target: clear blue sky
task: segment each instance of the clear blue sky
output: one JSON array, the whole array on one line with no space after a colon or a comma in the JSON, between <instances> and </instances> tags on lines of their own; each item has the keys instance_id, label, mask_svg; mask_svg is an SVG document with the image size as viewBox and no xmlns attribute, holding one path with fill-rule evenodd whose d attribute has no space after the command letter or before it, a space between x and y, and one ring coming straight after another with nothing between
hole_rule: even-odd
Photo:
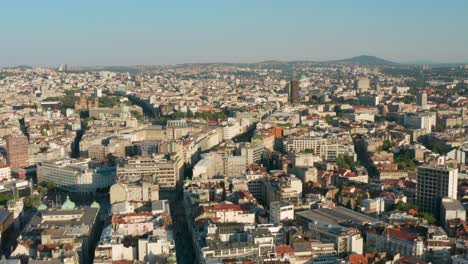
<instances>
[{"instance_id":1,"label":"clear blue sky","mask_svg":"<svg viewBox=\"0 0 468 264\"><path fill-rule=\"evenodd\" d=\"M265 60L328 60L367 54L401 62L413 61L468 62L468 0L387 0L282 0L253 0L143 1L95 0L63 1L14 0L2 2L0 20L0 66L9 66L22 64L33 65L56 65L62 63L73 65L122 65L228 61L233 62L249 62Z\"/></svg>"}]
</instances>

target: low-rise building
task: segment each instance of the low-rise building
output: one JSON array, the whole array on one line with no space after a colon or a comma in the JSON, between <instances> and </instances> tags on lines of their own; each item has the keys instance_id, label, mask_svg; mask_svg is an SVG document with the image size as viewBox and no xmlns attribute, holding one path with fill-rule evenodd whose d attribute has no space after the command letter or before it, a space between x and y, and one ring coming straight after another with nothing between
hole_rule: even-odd
<instances>
[{"instance_id":1,"label":"low-rise building","mask_svg":"<svg viewBox=\"0 0 468 264\"><path fill-rule=\"evenodd\" d=\"M279 224L283 221L287 221L294 220L294 205L289 203L277 201L278 202L272 202L270 205L270 222L274 224Z\"/></svg>"},{"instance_id":2,"label":"low-rise building","mask_svg":"<svg viewBox=\"0 0 468 264\"><path fill-rule=\"evenodd\" d=\"M440 220L442 225L446 227L450 219L458 219L465 220L466 218L466 210L462 203L458 200L446 197L442 198L440 212Z\"/></svg>"},{"instance_id":3,"label":"low-rise building","mask_svg":"<svg viewBox=\"0 0 468 264\"><path fill-rule=\"evenodd\" d=\"M403 229L389 227L382 229L375 229L367 231L366 247L366 251L374 253L383 252L394 254L400 254L404 256L413 257L419 257L423 256L425 247L424 240L421 236Z\"/></svg>"}]
</instances>

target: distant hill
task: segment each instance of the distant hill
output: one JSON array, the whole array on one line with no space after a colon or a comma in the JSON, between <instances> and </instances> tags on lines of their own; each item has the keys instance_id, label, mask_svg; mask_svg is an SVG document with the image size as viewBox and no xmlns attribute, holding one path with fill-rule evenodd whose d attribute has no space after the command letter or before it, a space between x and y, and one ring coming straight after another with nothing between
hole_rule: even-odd
<instances>
[{"instance_id":1,"label":"distant hill","mask_svg":"<svg viewBox=\"0 0 468 264\"><path fill-rule=\"evenodd\" d=\"M350 64L371 65L385 65L392 66L400 64L395 62L394 62L383 59L378 57L366 55L360 55L362 56L358 56L350 58L332 61L328 61L328 63L333 63Z\"/></svg>"}]
</instances>

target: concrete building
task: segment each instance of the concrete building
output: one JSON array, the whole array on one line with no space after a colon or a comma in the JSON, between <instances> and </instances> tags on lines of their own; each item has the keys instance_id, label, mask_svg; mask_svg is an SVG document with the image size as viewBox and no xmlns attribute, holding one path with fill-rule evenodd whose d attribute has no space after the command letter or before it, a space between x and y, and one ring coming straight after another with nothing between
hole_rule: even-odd
<instances>
[{"instance_id":1,"label":"concrete building","mask_svg":"<svg viewBox=\"0 0 468 264\"><path fill-rule=\"evenodd\" d=\"M318 239L323 243L332 243L334 244L338 254L344 254L354 252L354 253L363 254L364 241L358 229L353 228L349 228L339 225L333 225L325 224L318 222L311 222L308 226L308 230L306 234L311 238Z\"/></svg>"},{"instance_id":2,"label":"concrete building","mask_svg":"<svg viewBox=\"0 0 468 264\"><path fill-rule=\"evenodd\" d=\"M443 226L447 227L448 221L452 219L460 219L464 221L466 221L466 212L465 208L462 203L458 200L445 197L447 198L442 198L441 206L440 211L440 219L442 226Z\"/></svg>"},{"instance_id":3,"label":"concrete building","mask_svg":"<svg viewBox=\"0 0 468 264\"><path fill-rule=\"evenodd\" d=\"M291 175L287 178L276 178L270 179L265 182L266 188L266 199L267 205L277 201L288 202L298 206L302 201L302 197L303 185L300 179L296 178L295 175Z\"/></svg>"},{"instance_id":4,"label":"concrete building","mask_svg":"<svg viewBox=\"0 0 468 264\"><path fill-rule=\"evenodd\" d=\"M335 161L338 155L347 155L353 157L354 161L356 159L356 155L354 150L354 146L352 142L348 143L340 140L337 138L308 137L307 137L293 137L288 139L284 142L286 151L302 152L305 150L309 150L313 152L317 156L324 160L331 161Z\"/></svg>"},{"instance_id":5,"label":"concrete building","mask_svg":"<svg viewBox=\"0 0 468 264\"><path fill-rule=\"evenodd\" d=\"M294 205L286 202L275 201L277 202L272 202L270 205L270 222L274 224L279 224L283 221L294 220Z\"/></svg>"},{"instance_id":6,"label":"concrete building","mask_svg":"<svg viewBox=\"0 0 468 264\"><path fill-rule=\"evenodd\" d=\"M206 247L202 248L201 257L201 263L222 263L226 260L230 260L238 258L241 259L258 260L269 259L273 256L268 255L269 252L272 252L274 257L274 250L275 246L274 243L261 243L257 244L252 241L240 242L234 243L228 242L214 241L210 241Z\"/></svg>"},{"instance_id":7,"label":"concrete building","mask_svg":"<svg viewBox=\"0 0 468 264\"><path fill-rule=\"evenodd\" d=\"M300 89L298 80L291 80L288 85L288 99L289 103L298 103L300 100L299 89Z\"/></svg>"},{"instance_id":8,"label":"concrete building","mask_svg":"<svg viewBox=\"0 0 468 264\"><path fill-rule=\"evenodd\" d=\"M10 169L15 170L29 166L29 144L28 139L24 136L8 136L6 139L7 161L7 163L12 168Z\"/></svg>"},{"instance_id":9,"label":"concrete building","mask_svg":"<svg viewBox=\"0 0 468 264\"><path fill-rule=\"evenodd\" d=\"M224 156L223 159L224 167L224 171L223 175L230 177L237 177L241 175L245 172L246 172L247 164L248 166L246 157L242 156Z\"/></svg>"},{"instance_id":10,"label":"concrete building","mask_svg":"<svg viewBox=\"0 0 468 264\"><path fill-rule=\"evenodd\" d=\"M193 178L195 179L200 178L204 178L208 179L214 176L219 175L224 175L224 166L223 157L217 153L213 152L202 154L201 160L197 162L193 168Z\"/></svg>"},{"instance_id":11,"label":"concrete building","mask_svg":"<svg viewBox=\"0 0 468 264\"><path fill-rule=\"evenodd\" d=\"M167 257L160 257L163 256L169 256L175 252L175 245L173 240L166 236L150 236L147 238L140 238L138 241L138 256L140 261L144 263L148 263L153 264L161 263L160 260L166 260Z\"/></svg>"},{"instance_id":12,"label":"concrete building","mask_svg":"<svg viewBox=\"0 0 468 264\"><path fill-rule=\"evenodd\" d=\"M180 159L172 160L168 160L161 155L160 156L150 157L140 157L127 159L125 165L117 167L117 175L118 179L122 179L131 182L137 182L141 180L145 177L149 177L152 178L153 182L159 185L161 189L166 188L173 189L179 182L183 164L180 161Z\"/></svg>"},{"instance_id":13,"label":"concrete building","mask_svg":"<svg viewBox=\"0 0 468 264\"><path fill-rule=\"evenodd\" d=\"M343 224L347 225L351 224L351 225L359 227L363 227L367 225L374 225L380 222L380 220L352 210L342 206L339 206L331 208L322 208L318 209L301 211L296 213L296 216L306 221L319 222L332 225L338 225Z\"/></svg>"},{"instance_id":14,"label":"concrete building","mask_svg":"<svg viewBox=\"0 0 468 264\"><path fill-rule=\"evenodd\" d=\"M262 157L263 154L265 150L264 146L258 145L248 145L246 146L241 148L241 156L243 156L247 159L246 164L249 165L254 163L258 163L261 161Z\"/></svg>"},{"instance_id":15,"label":"concrete building","mask_svg":"<svg viewBox=\"0 0 468 264\"><path fill-rule=\"evenodd\" d=\"M75 160L72 159L66 160L39 163L37 167L38 181L50 181L55 183L58 187L71 192L95 192L97 189L110 187L116 180L116 171L115 167L106 165L96 166L91 163L89 159L81 160Z\"/></svg>"},{"instance_id":16,"label":"concrete building","mask_svg":"<svg viewBox=\"0 0 468 264\"><path fill-rule=\"evenodd\" d=\"M419 92L421 93L417 93L416 100L417 105L423 108L424 110L427 106L427 93L423 92Z\"/></svg>"},{"instance_id":17,"label":"concrete building","mask_svg":"<svg viewBox=\"0 0 468 264\"><path fill-rule=\"evenodd\" d=\"M131 184L125 183L119 183L112 185L109 192L110 196L110 202L111 204L123 202L142 202L155 201L159 200L159 186L153 183L144 181L140 183Z\"/></svg>"},{"instance_id":18,"label":"concrete building","mask_svg":"<svg viewBox=\"0 0 468 264\"><path fill-rule=\"evenodd\" d=\"M369 214L379 214L379 215L385 211L385 201L383 198L379 197L372 199L364 199L362 202L363 210L364 208L363 212Z\"/></svg>"},{"instance_id":19,"label":"concrete building","mask_svg":"<svg viewBox=\"0 0 468 264\"><path fill-rule=\"evenodd\" d=\"M385 252L393 254L400 254L403 256L411 257L415 257L420 258L424 253L424 239L416 234L410 233L404 230L396 228L389 228L384 228L383 233L379 230L374 229L370 230L366 233L366 252L370 252L374 253Z\"/></svg>"},{"instance_id":20,"label":"concrete building","mask_svg":"<svg viewBox=\"0 0 468 264\"><path fill-rule=\"evenodd\" d=\"M344 113L343 116L353 121L359 122L357 121L363 121L374 122L375 118L374 114L362 113Z\"/></svg>"},{"instance_id":21,"label":"concrete building","mask_svg":"<svg viewBox=\"0 0 468 264\"><path fill-rule=\"evenodd\" d=\"M293 245L294 259L289 262L301 264L306 263L318 263L322 264L334 263L332 264L338 263L338 259L339 257L335 248L335 243L326 243L314 242L307 241L305 242L294 242ZM280 252L279 253L277 249L278 256Z\"/></svg>"},{"instance_id":22,"label":"concrete building","mask_svg":"<svg viewBox=\"0 0 468 264\"><path fill-rule=\"evenodd\" d=\"M316 162L318 162L322 161L320 157L316 155L309 153L294 153L293 159L293 163L294 167L313 167Z\"/></svg>"},{"instance_id":23,"label":"concrete building","mask_svg":"<svg viewBox=\"0 0 468 264\"><path fill-rule=\"evenodd\" d=\"M201 219L212 218L216 218L218 223L234 223L255 224L255 214L244 208L240 205L234 204L215 204L210 206L203 206L201 215L197 217L195 221Z\"/></svg>"},{"instance_id":24,"label":"concrete building","mask_svg":"<svg viewBox=\"0 0 468 264\"><path fill-rule=\"evenodd\" d=\"M102 95L102 88L95 88L94 91L94 96L99 98L102 97L103 93Z\"/></svg>"},{"instance_id":25,"label":"concrete building","mask_svg":"<svg viewBox=\"0 0 468 264\"><path fill-rule=\"evenodd\" d=\"M448 152L447 155L448 158L457 160L460 164L468 165L468 146L462 146L462 147L454 149Z\"/></svg>"},{"instance_id":26,"label":"concrete building","mask_svg":"<svg viewBox=\"0 0 468 264\"><path fill-rule=\"evenodd\" d=\"M436 115L432 114L420 113L406 113L403 118L403 123L404 125L419 129L423 129L427 131L433 131L433 127L434 129L436 125Z\"/></svg>"},{"instance_id":27,"label":"concrete building","mask_svg":"<svg viewBox=\"0 0 468 264\"><path fill-rule=\"evenodd\" d=\"M247 155L240 155L242 156L227 155L223 153L212 152L202 155L202 159L193 167L193 179L209 179L215 176L220 175L231 177L236 177L240 176L245 173L248 165L251 165L248 162L258 158L259 153L252 150L252 151L249 155L246 150L242 153Z\"/></svg>"},{"instance_id":28,"label":"concrete building","mask_svg":"<svg viewBox=\"0 0 468 264\"><path fill-rule=\"evenodd\" d=\"M371 89L370 84L370 80L366 77L362 77L355 81L355 88L357 89L358 93L364 93Z\"/></svg>"},{"instance_id":29,"label":"concrete building","mask_svg":"<svg viewBox=\"0 0 468 264\"><path fill-rule=\"evenodd\" d=\"M375 95L369 95L365 94L367 95L360 95L359 98L358 96L360 105L367 106L371 106L373 107L378 105L379 103L379 96Z\"/></svg>"},{"instance_id":30,"label":"concrete building","mask_svg":"<svg viewBox=\"0 0 468 264\"><path fill-rule=\"evenodd\" d=\"M416 203L419 210L432 213L438 216L441 205L442 198L449 197L447 198L457 199L458 177L458 169L449 168L445 166L419 166L417 169L417 180Z\"/></svg>"},{"instance_id":31,"label":"concrete building","mask_svg":"<svg viewBox=\"0 0 468 264\"><path fill-rule=\"evenodd\" d=\"M223 127L223 139L225 140L229 140L242 133L242 128L238 122L234 122L232 123L227 125Z\"/></svg>"}]
</instances>

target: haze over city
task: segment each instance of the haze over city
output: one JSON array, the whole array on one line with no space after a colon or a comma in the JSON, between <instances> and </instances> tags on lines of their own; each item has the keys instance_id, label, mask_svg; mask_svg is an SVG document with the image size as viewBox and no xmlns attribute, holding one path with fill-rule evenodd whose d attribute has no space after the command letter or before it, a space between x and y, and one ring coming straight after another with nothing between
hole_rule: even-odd
<instances>
[{"instance_id":1,"label":"haze over city","mask_svg":"<svg viewBox=\"0 0 468 264\"><path fill-rule=\"evenodd\" d=\"M0 55L0 66L31 65L57 65L63 63L79 66L165 64L211 62L255 62L267 60L307 60L320 61L341 59L364 54L371 55L398 62L468 62L468 34L466 34L468 2L460 0L438 1L373 1L369 0L355 1L210 1L140 1L136 3L128 1L87 1L7 1L2 4Z\"/></svg>"}]
</instances>

